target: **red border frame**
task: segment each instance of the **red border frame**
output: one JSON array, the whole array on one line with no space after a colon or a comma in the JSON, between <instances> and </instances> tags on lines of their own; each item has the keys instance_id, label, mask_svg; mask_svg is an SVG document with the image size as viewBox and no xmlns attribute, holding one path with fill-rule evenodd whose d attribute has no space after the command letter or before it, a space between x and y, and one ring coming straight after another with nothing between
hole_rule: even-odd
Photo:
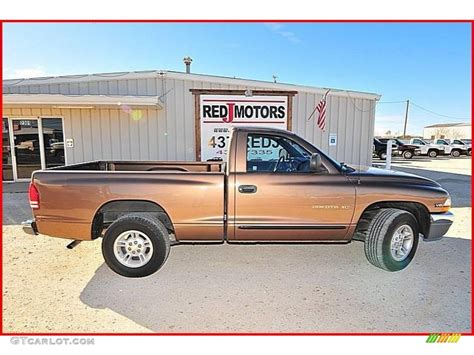
<instances>
[{"instance_id":1,"label":"red border frame","mask_svg":"<svg viewBox=\"0 0 474 355\"><path fill-rule=\"evenodd\" d=\"M0 48L1 66L3 70L3 23L133 23L137 22L148 23L277 23L386 23L471 23L471 123L474 112L474 107L472 103L472 98L474 90L474 75L473 68L474 48L473 44L474 34L474 20L452 19L454 20L428 20L424 19L414 20L395 20L391 19L379 20L356 20L352 19L346 20L333 19L335 20L289 19L272 20L266 19L253 19L249 20L235 19L185 19L163 20L137 19L124 20L114 19L90 20L85 19L67 20L37 20L33 19L9 20L4 20L0 19ZM425 332L421 333L398 332L386 333L382 332L372 333L273 333L226 333L222 332L214 333L14 333L4 332L3 325L3 291L0 299L0 307L2 314L0 321L0 335L3 336L264 336L342 336L366 336L370 335L375 336L426 336L430 334ZM470 336L474 335L474 294L471 292L471 333L459 333ZM3 290L3 229L0 235L0 243L2 247L0 250L0 261L1 285ZM471 291L474 283L473 267L474 251L474 240L471 238ZM3 197L0 201L0 211L3 211ZM471 230L474 225L471 211ZM0 99L0 110L3 106L3 102ZM471 207L474 198L471 193ZM0 78L2 80L3 71L0 71ZM471 159L471 168L474 167L473 161ZM473 179L471 174L471 192ZM0 190L3 194L3 182ZM2 87L0 87L0 94L2 94Z\"/></svg>"}]
</instances>

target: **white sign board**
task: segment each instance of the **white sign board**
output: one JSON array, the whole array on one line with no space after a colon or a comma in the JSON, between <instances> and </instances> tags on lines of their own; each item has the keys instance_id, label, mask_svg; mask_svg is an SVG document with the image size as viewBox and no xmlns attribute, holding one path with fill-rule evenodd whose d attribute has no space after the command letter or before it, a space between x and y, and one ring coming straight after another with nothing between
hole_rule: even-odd
<instances>
[{"instance_id":1,"label":"white sign board","mask_svg":"<svg viewBox=\"0 0 474 355\"><path fill-rule=\"evenodd\" d=\"M70 139L66 139L66 147L69 148L73 148L74 146L74 142L72 138L68 138Z\"/></svg>"},{"instance_id":2,"label":"white sign board","mask_svg":"<svg viewBox=\"0 0 474 355\"><path fill-rule=\"evenodd\" d=\"M201 150L201 160L206 161L210 159L219 159L226 160L230 131L232 127L244 126L269 127L283 129L287 129L288 111L288 96L254 96L248 97L241 95L200 95L200 110Z\"/></svg>"},{"instance_id":3,"label":"white sign board","mask_svg":"<svg viewBox=\"0 0 474 355\"><path fill-rule=\"evenodd\" d=\"M330 133L329 136L329 146L336 146L337 144L337 134L333 133Z\"/></svg>"}]
</instances>

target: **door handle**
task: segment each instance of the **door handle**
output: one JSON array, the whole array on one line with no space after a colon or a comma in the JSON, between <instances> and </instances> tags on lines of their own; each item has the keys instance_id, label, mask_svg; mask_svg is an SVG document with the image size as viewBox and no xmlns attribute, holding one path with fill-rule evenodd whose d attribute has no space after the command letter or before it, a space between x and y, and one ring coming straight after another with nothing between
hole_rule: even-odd
<instances>
[{"instance_id":1,"label":"door handle","mask_svg":"<svg viewBox=\"0 0 474 355\"><path fill-rule=\"evenodd\" d=\"M256 193L257 191L257 186L253 185L241 185L238 187L238 191L241 193Z\"/></svg>"}]
</instances>

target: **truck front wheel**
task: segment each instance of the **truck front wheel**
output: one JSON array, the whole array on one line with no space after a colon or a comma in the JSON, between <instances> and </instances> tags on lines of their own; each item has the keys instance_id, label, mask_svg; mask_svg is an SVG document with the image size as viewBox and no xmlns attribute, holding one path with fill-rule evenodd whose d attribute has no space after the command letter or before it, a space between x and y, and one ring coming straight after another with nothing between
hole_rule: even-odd
<instances>
[{"instance_id":1,"label":"truck front wheel","mask_svg":"<svg viewBox=\"0 0 474 355\"><path fill-rule=\"evenodd\" d=\"M405 210L390 208L385 208L377 211L369 224L366 238L364 244L365 253L369 262L378 267L388 271L398 271L404 269L412 260L415 254L417 248L418 242L419 229L417 221L413 215Z\"/></svg>"},{"instance_id":2,"label":"truck front wheel","mask_svg":"<svg viewBox=\"0 0 474 355\"><path fill-rule=\"evenodd\" d=\"M461 155L461 151L456 149L453 149L451 152L451 156L454 157L459 157Z\"/></svg>"},{"instance_id":3,"label":"truck front wheel","mask_svg":"<svg viewBox=\"0 0 474 355\"><path fill-rule=\"evenodd\" d=\"M434 158L436 158L438 154L438 151L433 149L434 150L429 150L428 153L429 157Z\"/></svg>"},{"instance_id":4,"label":"truck front wheel","mask_svg":"<svg viewBox=\"0 0 474 355\"><path fill-rule=\"evenodd\" d=\"M130 277L144 277L152 274L159 270L165 262L170 252L170 242L167 229L158 219L150 215L134 214L130 214L121 217L112 223L106 231L102 243L102 252L106 263L113 271L123 276Z\"/></svg>"}]
</instances>

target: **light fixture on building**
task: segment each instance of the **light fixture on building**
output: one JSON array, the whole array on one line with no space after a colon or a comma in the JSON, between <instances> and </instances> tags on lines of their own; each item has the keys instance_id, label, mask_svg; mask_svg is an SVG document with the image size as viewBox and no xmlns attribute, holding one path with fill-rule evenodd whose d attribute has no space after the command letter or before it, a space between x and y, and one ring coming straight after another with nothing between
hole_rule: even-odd
<instances>
[{"instance_id":1,"label":"light fixture on building","mask_svg":"<svg viewBox=\"0 0 474 355\"><path fill-rule=\"evenodd\" d=\"M250 97L254 95L253 94L252 90L248 89L246 90L245 90L244 94L246 97Z\"/></svg>"}]
</instances>

